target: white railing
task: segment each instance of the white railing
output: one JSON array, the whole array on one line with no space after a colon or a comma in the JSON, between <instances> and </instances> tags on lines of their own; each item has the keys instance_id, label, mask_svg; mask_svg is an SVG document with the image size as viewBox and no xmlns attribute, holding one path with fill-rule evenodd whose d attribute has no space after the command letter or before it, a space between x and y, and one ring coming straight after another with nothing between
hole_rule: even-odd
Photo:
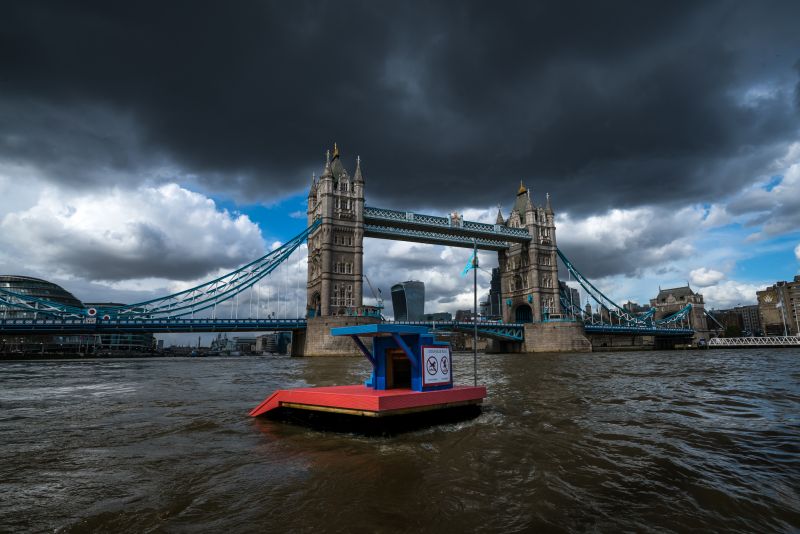
<instances>
[{"instance_id":1,"label":"white railing","mask_svg":"<svg viewBox=\"0 0 800 534\"><path fill-rule=\"evenodd\" d=\"M732 347L755 346L800 346L800 336L768 336L764 337L750 337L728 338L713 338L708 341L708 347Z\"/></svg>"}]
</instances>

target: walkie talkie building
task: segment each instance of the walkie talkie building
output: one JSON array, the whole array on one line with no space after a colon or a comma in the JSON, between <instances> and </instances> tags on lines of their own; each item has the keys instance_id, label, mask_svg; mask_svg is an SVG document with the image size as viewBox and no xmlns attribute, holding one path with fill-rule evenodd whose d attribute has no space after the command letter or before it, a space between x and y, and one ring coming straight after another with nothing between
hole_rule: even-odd
<instances>
[{"instance_id":1,"label":"walkie talkie building","mask_svg":"<svg viewBox=\"0 0 800 534\"><path fill-rule=\"evenodd\" d=\"M395 321L420 321L424 320L424 308L425 294L424 283L420 281L407 281L393 285L391 290Z\"/></svg>"}]
</instances>

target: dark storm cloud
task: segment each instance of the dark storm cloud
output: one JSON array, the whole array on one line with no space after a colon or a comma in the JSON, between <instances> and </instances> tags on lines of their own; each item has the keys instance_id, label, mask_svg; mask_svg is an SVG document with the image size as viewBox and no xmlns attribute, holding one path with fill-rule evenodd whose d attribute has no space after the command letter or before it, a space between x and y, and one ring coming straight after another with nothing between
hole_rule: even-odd
<instances>
[{"instance_id":1,"label":"dark storm cloud","mask_svg":"<svg viewBox=\"0 0 800 534\"><path fill-rule=\"evenodd\" d=\"M798 81L795 87L795 105L797 109L800 109L800 81ZM800 77L800 59L795 64L795 69L797 72L799 79Z\"/></svg>"},{"instance_id":2,"label":"dark storm cloud","mask_svg":"<svg viewBox=\"0 0 800 534\"><path fill-rule=\"evenodd\" d=\"M28 1L5 7L0 26L0 158L40 166L51 179L90 186L112 176L118 181L139 180L148 168L167 162L196 177L203 187L252 201L265 201L305 187L311 171L321 169L323 150L337 139L351 163L355 152L363 155L370 203L419 209L511 204L517 179L526 179L540 199L545 189L554 194L557 209L583 213L644 204L679 204L714 199L740 189L766 161L774 159L798 134L798 71L800 4L706 3L531 3L495 5L488 3L241 3L225 7L219 3L52 3Z\"/></svg>"}]
</instances>

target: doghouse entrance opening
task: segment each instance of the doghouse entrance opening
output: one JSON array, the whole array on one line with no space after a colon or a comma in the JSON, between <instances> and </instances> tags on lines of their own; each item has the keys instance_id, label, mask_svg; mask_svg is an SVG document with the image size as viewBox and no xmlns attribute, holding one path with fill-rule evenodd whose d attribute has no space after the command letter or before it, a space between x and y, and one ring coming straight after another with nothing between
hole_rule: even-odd
<instances>
[{"instance_id":1,"label":"doghouse entrance opening","mask_svg":"<svg viewBox=\"0 0 800 534\"><path fill-rule=\"evenodd\" d=\"M411 389L411 363L405 354L402 349L387 349L386 353L387 371L386 375L387 379L387 389L402 388Z\"/></svg>"}]
</instances>

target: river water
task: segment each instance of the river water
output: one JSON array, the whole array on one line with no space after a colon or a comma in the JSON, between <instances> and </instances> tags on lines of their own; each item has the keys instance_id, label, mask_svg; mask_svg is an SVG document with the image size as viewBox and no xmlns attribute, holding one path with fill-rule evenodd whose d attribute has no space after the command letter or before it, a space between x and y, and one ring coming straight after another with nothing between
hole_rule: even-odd
<instances>
[{"instance_id":1,"label":"river water","mask_svg":"<svg viewBox=\"0 0 800 534\"><path fill-rule=\"evenodd\" d=\"M471 420L384 437L326 432L247 416L248 411L276 388L361 382L369 365L360 359L267 357L0 362L0 531L209 532L339 532L688 531L784 532L800 530L800 350L766 349L543 355L479 355L479 379L490 391L481 416ZM472 382L472 355L455 355L456 382Z\"/></svg>"}]
</instances>

